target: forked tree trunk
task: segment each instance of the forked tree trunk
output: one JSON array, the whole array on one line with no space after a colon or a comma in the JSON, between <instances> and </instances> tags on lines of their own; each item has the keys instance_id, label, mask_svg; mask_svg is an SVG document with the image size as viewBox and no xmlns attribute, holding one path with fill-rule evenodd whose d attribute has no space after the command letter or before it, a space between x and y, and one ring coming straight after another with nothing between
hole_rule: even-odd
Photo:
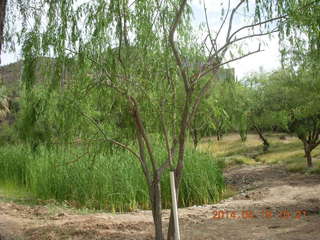
<instances>
[{"instance_id":1,"label":"forked tree trunk","mask_svg":"<svg viewBox=\"0 0 320 240\"><path fill-rule=\"evenodd\" d=\"M134 120L136 124L137 134L137 138L139 146L139 152L140 158L139 158L144 175L148 184L149 198L151 203L153 219L155 228L155 240L163 240L162 221L162 217L161 194L161 184L160 180L161 176L160 176L158 171L155 166L155 161L152 149L151 149L149 140L145 131L139 112L137 103L134 98L130 97L129 100L132 101L132 115ZM149 155L150 160L153 166L153 175L151 178L151 172L148 168L146 160L146 154L145 152L146 148Z\"/></svg>"}]
</instances>

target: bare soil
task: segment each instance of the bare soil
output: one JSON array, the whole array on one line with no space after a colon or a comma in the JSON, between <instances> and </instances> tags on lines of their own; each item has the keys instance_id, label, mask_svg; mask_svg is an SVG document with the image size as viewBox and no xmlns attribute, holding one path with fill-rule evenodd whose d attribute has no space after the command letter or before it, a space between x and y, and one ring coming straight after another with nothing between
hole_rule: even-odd
<instances>
[{"instance_id":1,"label":"bare soil","mask_svg":"<svg viewBox=\"0 0 320 240\"><path fill-rule=\"evenodd\" d=\"M239 193L214 205L198 206L183 209L179 209L182 240L196 239L203 240L207 239L246 240L320 240L320 175L308 175L287 172L284 168L278 165L258 165L254 166L236 166L226 170L225 177L228 184ZM53 211L47 206L30 206L2 201L0 196L0 240L46 240L61 239L84 240L97 239L102 240L139 239L144 240L153 238L153 225L150 211L140 211L123 214L100 213L88 214L80 214L63 208ZM165 226L168 221L168 211L164 211Z\"/></svg>"}]
</instances>

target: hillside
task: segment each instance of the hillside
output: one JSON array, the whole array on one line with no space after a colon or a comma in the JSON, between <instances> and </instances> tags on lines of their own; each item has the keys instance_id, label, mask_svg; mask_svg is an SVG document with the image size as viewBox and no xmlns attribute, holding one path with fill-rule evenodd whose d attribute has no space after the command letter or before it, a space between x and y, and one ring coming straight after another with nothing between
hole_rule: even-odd
<instances>
[{"instance_id":1,"label":"hillside","mask_svg":"<svg viewBox=\"0 0 320 240\"><path fill-rule=\"evenodd\" d=\"M16 90L18 89L21 75L22 63L22 61L17 61L19 62L12 63L8 65L0 67L0 76L1 74L0 80L3 85L10 90Z\"/></svg>"}]
</instances>

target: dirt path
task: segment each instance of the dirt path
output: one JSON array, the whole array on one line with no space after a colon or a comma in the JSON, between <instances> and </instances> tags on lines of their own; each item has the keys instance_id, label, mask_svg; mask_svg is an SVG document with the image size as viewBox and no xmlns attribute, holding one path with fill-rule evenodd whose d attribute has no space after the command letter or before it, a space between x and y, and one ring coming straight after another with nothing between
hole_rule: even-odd
<instances>
[{"instance_id":1,"label":"dirt path","mask_svg":"<svg viewBox=\"0 0 320 240\"><path fill-rule=\"evenodd\" d=\"M195 239L203 240L207 239L246 240L320 240L320 176L311 176L289 173L281 166L259 165L257 166L249 166L235 167L226 171L225 176L228 183L240 192L233 197L225 200L218 204L205 206L196 206L180 210L182 239L187 240ZM142 211L126 214L114 214L106 213L78 215L63 209L52 212L49 207L41 206L33 207L0 201L0 240L18 239L33 240L67 239L78 240L84 240L97 239L101 240L132 239L153 239L153 230L152 219L150 211ZM164 211L164 218L167 223L168 217L168 212Z\"/></svg>"}]
</instances>

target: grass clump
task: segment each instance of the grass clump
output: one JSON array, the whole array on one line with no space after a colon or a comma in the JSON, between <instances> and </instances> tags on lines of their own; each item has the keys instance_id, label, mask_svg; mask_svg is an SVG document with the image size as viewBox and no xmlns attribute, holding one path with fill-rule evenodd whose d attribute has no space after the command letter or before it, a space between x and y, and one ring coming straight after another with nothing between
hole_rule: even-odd
<instances>
[{"instance_id":1,"label":"grass clump","mask_svg":"<svg viewBox=\"0 0 320 240\"><path fill-rule=\"evenodd\" d=\"M7 145L1 148L0 155L0 180L3 184L7 184L14 183L19 186L25 186L26 184L27 169L31 158L29 152L27 152L23 146L13 146Z\"/></svg>"},{"instance_id":2,"label":"grass clump","mask_svg":"<svg viewBox=\"0 0 320 240\"><path fill-rule=\"evenodd\" d=\"M0 182L8 182L22 186L35 197L43 200L54 199L78 208L101 209L120 212L138 209L150 209L148 189L138 160L130 153L118 150L111 153L86 154L86 150L79 147L69 147L63 150L59 149L53 149L49 150L42 146L36 153L32 153L29 149L23 146L3 146L0 150ZM180 207L210 203L220 199L224 187L224 182L222 174L221 165L209 155L190 149L186 151L185 168L179 196ZM169 208L171 203L171 197L169 181L169 172L166 172L162 180L162 186L163 208ZM155 147L155 154L161 162L167 156L161 147Z\"/></svg>"},{"instance_id":3,"label":"grass clump","mask_svg":"<svg viewBox=\"0 0 320 240\"><path fill-rule=\"evenodd\" d=\"M234 196L237 192L236 188L231 186L232 185L227 185L222 194L222 198L221 196L222 199L227 199Z\"/></svg>"},{"instance_id":4,"label":"grass clump","mask_svg":"<svg viewBox=\"0 0 320 240\"><path fill-rule=\"evenodd\" d=\"M240 165L244 164L251 165L257 164L255 160L251 158L241 155L232 155L234 156L229 156L224 158L225 164L225 166L230 167L228 166Z\"/></svg>"}]
</instances>

